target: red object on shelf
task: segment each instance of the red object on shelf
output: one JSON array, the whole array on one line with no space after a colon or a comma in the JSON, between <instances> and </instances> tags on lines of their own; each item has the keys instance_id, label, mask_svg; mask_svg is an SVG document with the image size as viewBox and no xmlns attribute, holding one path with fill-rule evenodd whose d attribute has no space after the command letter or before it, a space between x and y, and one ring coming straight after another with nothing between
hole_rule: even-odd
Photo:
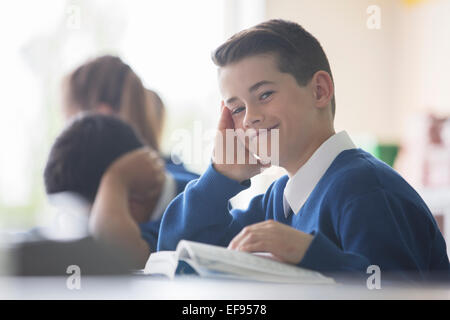
<instances>
[{"instance_id":1,"label":"red object on shelf","mask_svg":"<svg viewBox=\"0 0 450 320\"><path fill-rule=\"evenodd\" d=\"M445 237L444 230L444 214L440 213L433 213L433 215L443 236Z\"/></svg>"},{"instance_id":2,"label":"red object on shelf","mask_svg":"<svg viewBox=\"0 0 450 320\"><path fill-rule=\"evenodd\" d=\"M443 136L444 130L446 126L450 126L450 119L445 117L437 117L433 115L429 115L427 121L428 128L427 137L428 142L425 146L425 149L423 153L424 159L423 165L422 182L425 187L446 187L450 186L450 145L448 145L448 138Z\"/></svg>"}]
</instances>

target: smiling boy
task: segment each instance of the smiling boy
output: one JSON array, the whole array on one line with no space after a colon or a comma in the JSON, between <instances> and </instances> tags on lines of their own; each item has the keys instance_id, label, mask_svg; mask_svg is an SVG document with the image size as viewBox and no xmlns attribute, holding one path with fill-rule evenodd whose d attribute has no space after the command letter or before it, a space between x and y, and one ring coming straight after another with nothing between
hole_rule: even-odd
<instances>
[{"instance_id":1,"label":"smiling boy","mask_svg":"<svg viewBox=\"0 0 450 320\"><path fill-rule=\"evenodd\" d=\"M249 179L261 172L264 165L258 161L254 164L228 163L221 157L215 156L211 164L201 177L187 185L185 191L170 204L163 217L157 250L174 250L179 240L186 239L209 243L250 252L269 252L281 261L327 273L344 272L365 273L369 265L378 265L382 272L398 272L407 278L412 271L422 279L428 279L431 274L438 273L448 275L450 269L445 242L427 206L416 192L392 169L366 152L356 147L346 132L335 133L333 122L335 113L334 84L328 60L318 41L298 24L281 20L270 20L235 35L218 48L212 57L219 70L219 85L223 99L215 155L230 152L227 148L216 152L227 143L219 140L226 136L226 130L278 130L279 141L270 141L270 134L265 135L269 145L277 142L279 163L289 174L274 182L264 194L254 197L246 210L229 210L228 201L250 185ZM234 141L248 146L245 141ZM254 156L249 152L247 160Z\"/></svg>"}]
</instances>

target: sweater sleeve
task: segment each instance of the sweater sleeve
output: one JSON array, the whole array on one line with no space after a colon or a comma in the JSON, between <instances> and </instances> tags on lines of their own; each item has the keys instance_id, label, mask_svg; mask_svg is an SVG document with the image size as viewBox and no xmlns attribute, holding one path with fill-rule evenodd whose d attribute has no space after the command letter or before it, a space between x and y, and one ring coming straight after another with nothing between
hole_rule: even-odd
<instances>
[{"instance_id":1,"label":"sweater sleeve","mask_svg":"<svg viewBox=\"0 0 450 320\"><path fill-rule=\"evenodd\" d=\"M427 268L427 260L429 256L429 249L426 244L432 243L433 233L426 215L417 214L417 209L408 206L405 202L391 195L387 195L383 189L377 189L355 198L347 202L340 213L335 228L340 243L335 243L320 231L316 233L311 244L299 265L300 266L324 272L366 272L368 265L378 265L382 273L401 270L422 271Z\"/></svg>"},{"instance_id":2,"label":"sweater sleeve","mask_svg":"<svg viewBox=\"0 0 450 320\"><path fill-rule=\"evenodd\" d=\"M241 229L247 225L264 220L265 215L264 202L264 195L260 195L252 199L249 206L246 210L229 210L228 205L230 199L243 190L248 188L250 184L242 184L219 173L210 165L203 175L199 179L191 181L186 187L185 191L177 196L166 209L161 224L157 250L174 250L181 239L208 243L217 245L226 246Z\"/></svg>"}]
</instances>

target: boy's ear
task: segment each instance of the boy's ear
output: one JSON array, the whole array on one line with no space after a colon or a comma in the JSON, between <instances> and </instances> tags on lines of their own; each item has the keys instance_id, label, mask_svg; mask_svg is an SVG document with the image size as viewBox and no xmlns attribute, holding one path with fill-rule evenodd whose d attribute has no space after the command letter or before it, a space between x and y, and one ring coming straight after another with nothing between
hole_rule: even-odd
<instances>
[{"instance_id":1,"label":"boy's ear","mask_svg":"<svg viewBox=\"0 0 450 320\"><path fill-rule=\"evenodd\" d=\"M313 96L315 101L315 106L319 108L323 108L327 107L330 103L333 97L334 93L334 86L331 77L328 72L320 70L316 72L313 76L311 83L312 88L313 92Z\"/></svg>"}]
</instances>

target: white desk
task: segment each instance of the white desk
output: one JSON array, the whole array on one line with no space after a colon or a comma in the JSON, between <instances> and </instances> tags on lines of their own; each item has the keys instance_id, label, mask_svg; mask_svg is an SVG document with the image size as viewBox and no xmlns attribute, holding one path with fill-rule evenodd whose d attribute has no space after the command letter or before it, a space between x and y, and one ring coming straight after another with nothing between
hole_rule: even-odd
<instances>
[{"instance_id":1,"label":"white desk","mask_svg":"<svg viewBox=\"0 0 450 320\"><path fill-rule=\"evenodd\" d=\"M441 287L420 285L416 287L400 286L389 286L381 282L381 289L370 290L362 286L338 284L334 285L311 285L267 283L247 281L216 279L207 279L194 276L181 276L173 280L161 277L141 276L119 276L115 277L107 276L103 277L81 276L81 289L69 290L66 285L66 277L7 277L0 278L0 299L95 299L178 300L278 300L327 299L441 299L450 300L450 287Z\"/></svg>"}]
</instances>

